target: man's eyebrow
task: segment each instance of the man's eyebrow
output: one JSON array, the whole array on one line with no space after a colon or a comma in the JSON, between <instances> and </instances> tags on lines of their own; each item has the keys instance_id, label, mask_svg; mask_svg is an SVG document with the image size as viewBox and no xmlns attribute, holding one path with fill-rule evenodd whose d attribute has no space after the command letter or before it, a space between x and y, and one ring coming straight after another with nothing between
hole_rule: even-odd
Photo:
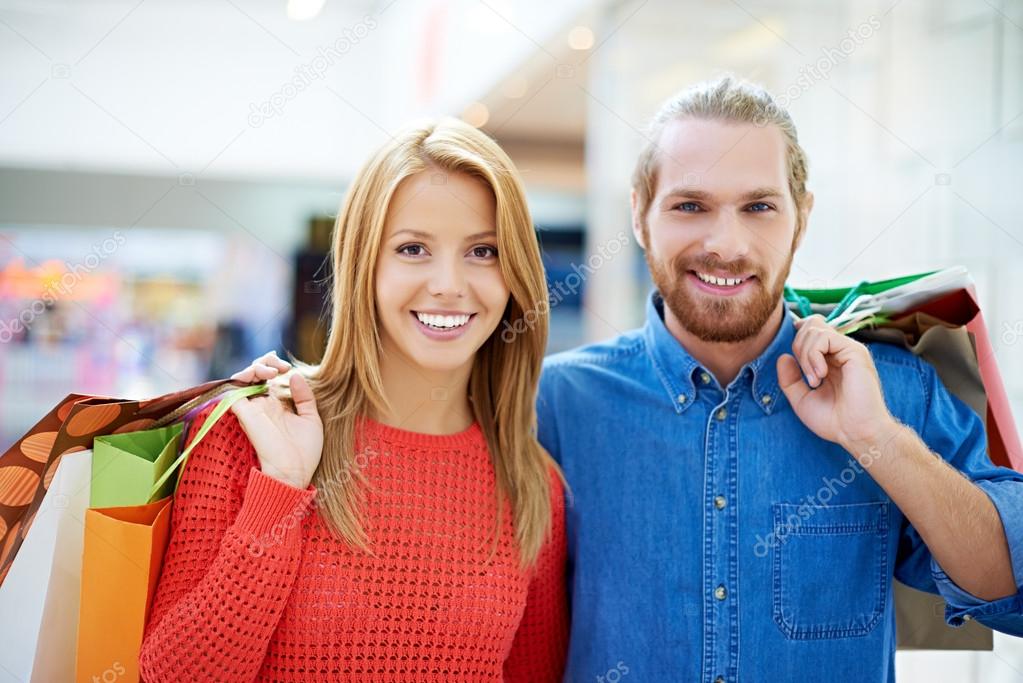
<instances>
[{"instance_id":1,"label":"man's eyebrow","mask_svg":"<svg viewBox=\"0 0 1023 683\"><path fill-rule=\"evenodd\" d=\"M678 186L665 193L664 197L685 197L695 199L706 200L714 198L712 194L703 190L688 186ZM745 201L751 201L770 197L777 198L785 196L780 189L765 186L751 190L740 195L740 200Z\"/></svg>"},{"instance_id":2,"label":"man's eyebrow","mask_svg":"<svg viewBox=\"0 0 1023 683\"><path fill-rule=\"evenodd\" d=\"M402 229L392 234L392 238L401 235L406 234L419 239L431 239L435 236L431 233L419 230L409 229ZM468 242L497 236L497 231L487 231L473 234L465 237L464 241Z\"/></svg>"}]
</instances>

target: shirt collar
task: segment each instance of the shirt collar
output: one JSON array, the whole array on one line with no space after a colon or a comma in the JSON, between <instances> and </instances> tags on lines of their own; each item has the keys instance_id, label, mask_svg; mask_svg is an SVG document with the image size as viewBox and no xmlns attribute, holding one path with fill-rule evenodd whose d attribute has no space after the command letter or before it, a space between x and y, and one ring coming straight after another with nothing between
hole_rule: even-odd
<instances>
[{"instance_id":1,"label":"shirt collar","mask_svg":"<svg viewBox=\"0 0 1023 683\"><path fill-rule=\"evenodd\" d=\"M698 384L709 384L715 381L708 371L697 362L667 328L663 319L663 298L655 288L646 299L646 322L643 332L649 355L656 371L677 413L681 414L695 402ZM769 416L775 408L781 392L777 379L776 364L778 356L790 352L795 334L794 320L786 310L785 316L773 340L760 356L741 369L736 381L748 373L752 375L750 386L754 402Z\"/></svg>"}]
</instances>

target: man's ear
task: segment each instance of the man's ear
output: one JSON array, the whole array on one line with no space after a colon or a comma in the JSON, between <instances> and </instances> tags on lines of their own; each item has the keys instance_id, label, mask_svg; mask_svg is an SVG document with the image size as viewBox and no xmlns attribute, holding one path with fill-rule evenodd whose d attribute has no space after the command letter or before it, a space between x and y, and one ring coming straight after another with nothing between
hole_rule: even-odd
<instances>
[{"instance_id":1,"label":"man's ear","mask_svg":"<svg viewBox=\"0 0 1023 683\"><path fill-rule=\"evenodd\" d=\"M814 196L812 192L807 191L804 200L803 206L800 210L800 222L801 226L799 233L796 237L794 247L794 251L800 247L807 231L810 214L814 205Z\"/></svg>"},{"instance_id":2,"label":"man's ear","mask_svg":"<svg viewBox=\"0 0 1023 683\"><path fill-rule=\"evenodd\" d=\"M630 193L631 219L634 236L641 249L646 250L643 233L641 219L639 215L637 201L637 195L635 189L632 189Z\"/></svg>"}]
</instances>

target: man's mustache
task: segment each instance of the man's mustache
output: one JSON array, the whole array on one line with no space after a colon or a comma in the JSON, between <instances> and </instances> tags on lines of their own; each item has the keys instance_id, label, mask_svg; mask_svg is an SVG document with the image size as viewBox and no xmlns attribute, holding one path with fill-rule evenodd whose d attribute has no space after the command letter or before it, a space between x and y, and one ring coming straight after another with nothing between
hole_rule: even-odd
<instances>
[{"instance_id":1,"label":"man's mustache","mask_svg":"<svg viewBox=\"0 0 1023 683\"><path fill-rule=\"evenodd\" d=\"M730 262L726 262L709 257L694 259L690 258L680 259L673 259L669 264L674 272L680 277L691 271L710 272L719 273L721 272L738 277L754 276L759 280L763 281L762 270L756 267L751 261L744 259Z\"/></svg>"}]
</instances>

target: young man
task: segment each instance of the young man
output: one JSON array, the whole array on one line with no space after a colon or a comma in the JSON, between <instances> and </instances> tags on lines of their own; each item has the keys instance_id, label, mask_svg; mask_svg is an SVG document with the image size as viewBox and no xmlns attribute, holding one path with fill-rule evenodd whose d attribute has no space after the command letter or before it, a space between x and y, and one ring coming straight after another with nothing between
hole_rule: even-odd
<instances>
[{"instance_id":1,"label":"young man","mask_svg":"<svg viewBox=\"0 0 1023 683\"><path fill-rule=\"evenodd\" d=\"M868 347L838 334L816 317L797 324L786 312L781 293L812 208L805 158L790 117L760 88L725 79L683 92L659 111L633 177L633 231L646 257L656 288L646 304L647 325L621 336L547 358L538 401L540 441L562 465L574 499L568 510L572 632L566 681L642 681L882 681L894 679L893 578L946 597L950 624L973 618L1009 633L1023 633L1019 586L1023 578L1023 476L990 464L981 419L944 389L934 370L903 349L879 344Z\"/></svg>"}]
</instances>

